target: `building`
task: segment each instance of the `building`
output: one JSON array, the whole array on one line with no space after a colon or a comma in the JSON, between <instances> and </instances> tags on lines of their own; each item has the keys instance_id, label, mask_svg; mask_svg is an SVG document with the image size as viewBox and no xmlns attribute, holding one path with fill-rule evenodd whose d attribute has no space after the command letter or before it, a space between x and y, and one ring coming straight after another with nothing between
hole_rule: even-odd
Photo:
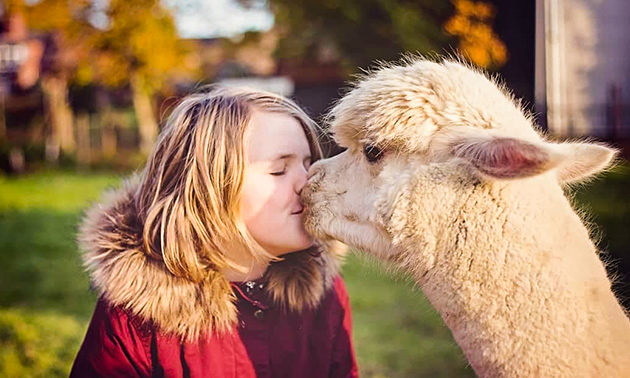
<instances>
[{"instance_id":1,"label":"building","mask_svg":"<svg viewBox=\"0 0 630 378\"><path fill-rule=\"evenodd\" d=\"M615 140L627 139L630 135L630 39L630 25L627 20L630 13L630 0L536 0L536 54L535 99L537 110L544 115L550 133L562 136L582 136L586 135Z\"/></svg>"}]
</instances>

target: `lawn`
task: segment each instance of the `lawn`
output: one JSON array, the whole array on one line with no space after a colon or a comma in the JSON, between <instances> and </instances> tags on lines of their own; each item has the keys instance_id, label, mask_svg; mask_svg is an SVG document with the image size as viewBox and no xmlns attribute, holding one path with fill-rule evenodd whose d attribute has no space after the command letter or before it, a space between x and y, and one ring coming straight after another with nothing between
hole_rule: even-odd
<instances>
[{"instance_id":1,"label":"lawn","mask_svg":"<svg viewBox=\"0 0 630 378\"><path fill-rule=\"evenodd\" d=\"M43 377L66 376L82 339L96 299L82 270L74 239L77 223L84 208L98 197L103 190L120 182L120 177L107 174L82 174L58 172L49 172L18 178L0 178L0 377ZM362 375L366 377L463 377L474 376L446 327L422 295L404 276L387 274L375 263L360 256L349 256L344 275L352 301L354 322L354 340ZM597 232L601 237L600 247L608 251L620 269L630 270L621 258L626 254L630 241L626 228L630 219L630 209L627 192L630 185L630 170L624 165L592 184L575 190L577 203L594 213L592 221L600 225Z\"/></svg>"}]
</instances>

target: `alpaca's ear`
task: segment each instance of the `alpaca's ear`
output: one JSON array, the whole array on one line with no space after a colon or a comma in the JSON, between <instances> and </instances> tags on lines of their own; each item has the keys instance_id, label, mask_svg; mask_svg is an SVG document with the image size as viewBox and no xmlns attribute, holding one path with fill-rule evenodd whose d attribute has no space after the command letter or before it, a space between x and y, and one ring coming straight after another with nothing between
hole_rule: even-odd
<instances>
[{"instance_id":1,"label":"alpaca's ear","mask_svg":"<svg viewBox=\"0 0 630 378\"><path fill-rule=\"evenodd\" d=\"M559 181L563 183L571 183L580 181L588 178L608 168L612 163L614 158L618 151L602 145L590 143L561 143L553 146L556 150L563 154L566 158L559 164L557 169Z\"/></svg>"},{"instance_id":2,"label":"alpaca's ear","mask_svg":"<svg viewBox=\"0 0 630 378\"><path fill-rule=\"evenodd\" d=\"M558 166L564 159L563 155L544 143L534 143L514 138L509 138L489 136L477 136L458 139L452 146L451 153L455 156L467 160L485 176L498 179L513 179L534 176L540 174Z\"/></svg>"}]
</instances>

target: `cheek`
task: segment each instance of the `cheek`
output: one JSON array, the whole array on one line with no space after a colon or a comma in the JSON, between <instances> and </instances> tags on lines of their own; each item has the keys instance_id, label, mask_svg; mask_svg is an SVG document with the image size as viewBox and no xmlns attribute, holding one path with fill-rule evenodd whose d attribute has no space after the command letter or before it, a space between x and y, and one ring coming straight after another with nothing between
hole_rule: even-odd
<instances>
[{"instance_id":1,"label":"cheek","mask_svg":"<svg viewBox=\"0 0 630 378\"><path fill-rule=\"evenodd\" d=\"M290 196L275 177L267 175L260 175L244 182L241 200L241 214L247 226L263 226L267 224L271 225L277 222L273 220L285 213L289 205Z\"/></svg>"}]
</instances>

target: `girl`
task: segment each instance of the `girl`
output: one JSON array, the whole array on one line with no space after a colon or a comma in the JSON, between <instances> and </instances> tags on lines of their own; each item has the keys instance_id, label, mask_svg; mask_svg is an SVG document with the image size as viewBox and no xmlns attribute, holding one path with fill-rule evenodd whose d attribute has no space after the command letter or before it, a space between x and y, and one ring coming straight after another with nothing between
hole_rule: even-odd
<instances>
[{"instance_id":1,"label":"girl","mask_svg":"<svg viewBox=\"0 0 630 378\"><path fill-rule=\"evenodd\" d=\"M356 377L357 369L351 342L351 321L348 297L338 270L338 253L313 240L303 229L299 194L306 182L309 165L322 156L314 123L294 102L274 94L240 89L221 88L187 97L173 111L142 174L125 182L123 188L89 211L78 234L86 266L100 297L83 343L73 365L71 376L266 377Z\"/></svg>"}]
</instances>

